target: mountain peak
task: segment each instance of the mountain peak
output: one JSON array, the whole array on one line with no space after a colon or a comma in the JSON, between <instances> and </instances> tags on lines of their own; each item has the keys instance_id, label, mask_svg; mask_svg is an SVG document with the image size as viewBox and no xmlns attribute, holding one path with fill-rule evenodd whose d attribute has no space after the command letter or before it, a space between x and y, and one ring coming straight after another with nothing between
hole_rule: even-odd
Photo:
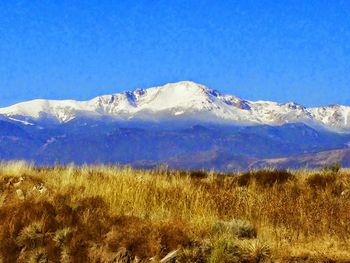
<instances>
[{"instance_id":1,"label":"mountain peak","mask_svg":"<svg viewBox=\"0 0 350 263\"><path fill-rule=\"evenodd\" d=\"M209 88L202 84L197 83L193 81L183 80L185 81L174 82L168 83L159 87L171 87L175 88L180 86L190 88L199 89L197 88L205 89L209 89Z\"/></svg>"},{"instance_id":2,"label":"mountain peak","mask_svg":"<svg viewBox=\"0 0 350 263\"><path fill-rule=\"evenodd\" d=\"M201 92L205 93L211 90L207 87L201 84L196 83L192 81L179 81L181 82L169 83L162 86L155 87L146 89L147 90L157 89L161 91L168 91L172 90L172 92L180 93L184 92L185 93L191 93L195 92L199 93Z\"/></svg>"}]
</instances>

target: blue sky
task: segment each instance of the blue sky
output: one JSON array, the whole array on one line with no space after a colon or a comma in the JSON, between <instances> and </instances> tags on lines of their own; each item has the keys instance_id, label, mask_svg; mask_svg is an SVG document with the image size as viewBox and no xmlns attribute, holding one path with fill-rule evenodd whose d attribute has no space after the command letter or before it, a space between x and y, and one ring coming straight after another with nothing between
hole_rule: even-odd
<instances>
[{"instance_id":1,"label":"blue sky","mask_svg":"<svg viewBox=\"0 0 350 263\"><path fill-rule=\"evenodd\" d=\"M183 80L192 80L218 90L252 100L265 99L282 102L295 101L308 106L339 103L350 105L350 1L326 0L285 0L223 1L188 0L180 1L164 0L123 1L91 0L87 1L55 0L0 1L0 106L6 106L16 102L37 98L62 99L70 98L85 100L101 94L108 94L130 89L141 88Z\"/></svg>"}]
</instances>

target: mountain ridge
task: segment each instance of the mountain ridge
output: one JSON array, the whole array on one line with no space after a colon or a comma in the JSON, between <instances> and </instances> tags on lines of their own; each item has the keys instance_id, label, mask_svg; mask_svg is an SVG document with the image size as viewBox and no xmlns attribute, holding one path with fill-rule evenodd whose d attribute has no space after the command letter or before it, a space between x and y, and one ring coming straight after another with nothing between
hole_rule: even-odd
<instances>
[{"instance_id":1,"label":"mountain ridge","mask_svg":"<svg viewBox=\"0 0 350 263\"><path fill-rule=\"evenodd\" d=\"M155 122L188 120L199 123L203 122L239 125L268 125L277 126L289 123L303 123L318 129L324 129L336 132L350 133L350 106L334 105L307 108L300 104L294 102L280 103L269 101L249 101L236 96L222 93L191 81L182 81L175 83L171 83L161 86L122 92L109 95L99 96L87 101L63 100L46 100L40 99L18 103L8 107L0 108L0 114L11 121L20 122L27 125L42 124L49 122L58 124L67 123L78 118L100 118L107 117L113 120L125 121L140 120Z\"/></svg>"}]
</instances>

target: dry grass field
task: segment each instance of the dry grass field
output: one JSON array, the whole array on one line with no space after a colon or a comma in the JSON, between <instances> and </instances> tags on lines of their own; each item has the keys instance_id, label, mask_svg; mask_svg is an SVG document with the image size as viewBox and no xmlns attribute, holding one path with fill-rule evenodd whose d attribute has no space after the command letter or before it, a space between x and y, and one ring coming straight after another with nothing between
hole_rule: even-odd
<instances>
[{"instance_id":1,"label":"dry grass field","mask_svg":"<svg viewBox=\"0 0 350 263\"><path fill-rule=\"evenodd\" d=\"M40 168L21 162L1 163L0 170L0 262L211 262L350 262L350 171L343 169L339 170L335 167L318 171L292 171L262 170L233 174L221 174L197 171L189 172L161 169L148 171L116 166L97 166ZM175 256L171 261L163 258L173 251Z\"/></svg>"}]
</instances>

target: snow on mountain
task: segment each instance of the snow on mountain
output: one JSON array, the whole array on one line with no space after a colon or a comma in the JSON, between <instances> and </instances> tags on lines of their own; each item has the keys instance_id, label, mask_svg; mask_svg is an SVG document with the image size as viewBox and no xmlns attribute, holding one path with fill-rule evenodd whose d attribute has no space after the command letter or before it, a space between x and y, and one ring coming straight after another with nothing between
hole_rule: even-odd
<instances>
[{"instance_id":1,"label":"snow on mountain","mask_svg":"<svg viewBox=\"0 0 350 263\"><path fill-rule=\"evenodd\" d=\"M52 118L57 120L61 122L67 122L73 119L79 111L85 111L87 108L88 102L80 102L72 100L45 100L40 99L16 104L9 107L0 109L0 114L8 116L15 116L28 118L36 120L42 118Z\"/></svg>"},{"instance_id":2,"label":"snow on mountain","mask_svg":"<svg viewBox=\"0 0 350 263\"><path fill-rule=\"evenodd\" d=\"M333 105L325 107L310 108L309 111L312 115L312 116L317 122L321 123L327 127L337 130L350 132L350 107L348 106L336 105Z\"/></svg>"},{"instance_id":3,"label":"snow on mountain","mask_svg":"<svg viewBox=\"0 0 350 263\"><path fill-rule=\"evenodd\" d=\"M45 119L53 120L63 124L81 116L91 116L96 117L108 116L123 120L136 119L160 121L164 119L169 120L187 119L212 122L222 122L236 124L257 124L280 125L287 123L303 122L310 125L342 132L350 132L350 107L337 105L317 108L306 108L301 105L294 103L281 104L269 101L248 101L232 95L227 95L190 81L167 84L163 86L124 92L111 95L100 96L88 101L60 100L35 100L21 103L5 108L0 108L0 114L22 122L39 121Z\"/></svg>"}]
</instances>

